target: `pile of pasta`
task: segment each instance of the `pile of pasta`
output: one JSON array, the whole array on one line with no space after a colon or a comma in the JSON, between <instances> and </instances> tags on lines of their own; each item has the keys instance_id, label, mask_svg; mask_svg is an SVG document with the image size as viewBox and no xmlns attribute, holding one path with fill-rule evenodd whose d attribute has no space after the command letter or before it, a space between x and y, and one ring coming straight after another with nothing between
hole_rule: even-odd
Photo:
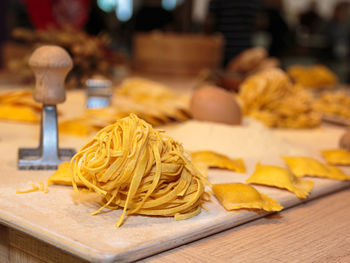
<instances>
[{"instance_id":1,"label":"pile of pasta","mask_svg":"<svg viewBox=\"0 0 350 263\"><path fill-rule=\"evenodd\" d=\"M288 67L287 72L288 74L296 84L299 84L309 88L316 89L335 88L338 82L338 78L330 69L323 65L316 65L308 67L303 66L299 65Z\"/></svg>"},{"instance_id":2,"label":"pile of pasta","mask_svg":"<svg viewBox=\"0 0 350 263\"><path fill-rule=\"evenodd\" d=\"M350 121L350 98L349 94L342 90L338 90L340 91L332 92L323 92L316 101L315 104L315 108L320 112L323 114L333 116L337 116L345 119L349 121Z\"/></svg>"},{"instance_id":3,"label":"pile of pasta","mask_svg":"<svg viewBox=\"0 0 350 263\"><path fill-rule=\"evenodd\" d=\"M143 78L134 77L125 79L115 90L111 106L106 108L98 109L90 109L86 110L84 116L77 118L67 120L60 122L60 132L73 135L82 136L87 136L96 132L103 127L114 122L119 119L127 116L132 113L137 115L149 123L154 126L160 126L175 121L183 121L190 118L189 107L189 96L183 95L178 95L165 85Z\"/></svg>"},{"instance_id":4,"label":"pile of pasta","mask_svg":"<svg viewBox=\"0 0 350 263\"><path fill-rule=\"evenodd\" d=\"M175 220L186 219L201 213L202 202L208 198L204 187L207 180L187 158L181 145L161 132L153 129L151 125L140 119L132 113L129 117L123 118L99 131L96 136L78 151L71 161L71 167L73 175L73 187L78 191L77 182L82 182L89 190L97 193L103 197L103 205L94 214L105 208L116 209L122 207L124 211L116 224L119 228L126 215L134 214L164 216L173 216Z\"/></svg>"},{"instance_id":5,"label":"pile of pasta","mask_svg":"<svg viewBox=\"0 0 350 263\"><path fill-rule=\"evenodd\" d=\"M184 121L190 118L189 107L189 96L176 94L176 93L166 86L160 83L143 78L134 77L126 79L116 90L114 98L116 99L116 105L120 105L119 97L123 97L129 99L128 103L132 104L143 118L153 125L158 125L165 124L174 120ZM135 106L138 105L138 108Z\"/></svg>"},{"instance_id":6,"label":"pile of pasta","mask_svg":"<svg viewBox=\"0 0 350 263\"><path fill-rule=\"evenodd\" d=\"M36 123L40 121L41 109L41 105L35 102L33 99L32 90L21 90L19 91L12 91L0 93L0 119L5 120L16 121L23 122Z\"/></svg>"},{"instance_id":7,"label":"pile of pasta","mask_svg":"<svg viewBox=\"0 0 350 263\"><path fill-rule=\"evenodd\" d=\"M275 68L262 71L249 77L241 84L240 88L239 97L243 103L243 113L248 116L258 119L270 127L293 128L310 128L320 125L320 114L314 108L314 99L310 92L299 85L293 85L286 73L279 69Z\"/></svg>"}]
</instances>

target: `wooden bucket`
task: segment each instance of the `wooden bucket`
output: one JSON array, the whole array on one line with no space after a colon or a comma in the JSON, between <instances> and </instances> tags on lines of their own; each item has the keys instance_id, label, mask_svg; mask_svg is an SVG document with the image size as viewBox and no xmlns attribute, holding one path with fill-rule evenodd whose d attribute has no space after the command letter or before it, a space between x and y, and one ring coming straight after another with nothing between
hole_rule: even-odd
<instances>
[{"instance_id":1,"label":"wooden bucket","mask_svg":"<svg viewBox=\"0 0 350 263\"><path fill-rule=\"evenodd\" d=\"M181 75L193 75L197 74L203 69L212 69L220 67L223 47L223 39L221 35L215 35L211 36L203 35L166 33L154 32L152 33L139 33L134 36L133 41L133 66L137 71L147 73Z\"/></svg>"}]
</instances>

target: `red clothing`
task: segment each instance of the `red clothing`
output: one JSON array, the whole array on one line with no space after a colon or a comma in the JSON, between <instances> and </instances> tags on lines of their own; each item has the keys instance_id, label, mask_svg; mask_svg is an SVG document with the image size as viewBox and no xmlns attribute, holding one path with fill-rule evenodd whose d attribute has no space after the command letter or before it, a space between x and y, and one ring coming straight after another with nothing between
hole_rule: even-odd
<instances>
[{"instance_id":1,"label":"red clothing","mask_svg":"<svg viewBox=\"0 0 350 263\"><path fill-rule=\"evenodd\" d=\"M30 19L31 19L32 23L36 29L44 30L50 27L62 28L66 25L72 26L73 28L80 29L84 26L87 21L90 10L91 0L24 0L26 4Z\"/></svg>"}]
</instances>

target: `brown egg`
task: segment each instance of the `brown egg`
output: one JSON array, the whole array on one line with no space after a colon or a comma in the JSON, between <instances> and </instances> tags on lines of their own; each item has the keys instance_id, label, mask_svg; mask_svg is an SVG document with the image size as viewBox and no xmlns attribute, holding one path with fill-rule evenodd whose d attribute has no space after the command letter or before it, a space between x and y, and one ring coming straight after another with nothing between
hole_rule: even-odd
<instances>
[{"instance_id":1,"label":"brown egg","mask_svg":"<svg viewBox=\"0 0 350 263\"><path fill-rule=\"evenodd\" d=\"M349 151L350 149L350 130L347 130L341 137L339 143L340 148L344 149Z\"/></svg>"},{"instance_id":2,"label":"brown egg","mask_svg":"<svg viewBox=\"0 0 350 263\"><path fill-rule=\"evenodd\" d=\"M218 87L214 86L205 86L200 88L193 93L190 106L193 118L198 120L224 123L234 125L239 125L242 121L242 117L241 108L232 94Z\"/></svg>"}]
</instances>

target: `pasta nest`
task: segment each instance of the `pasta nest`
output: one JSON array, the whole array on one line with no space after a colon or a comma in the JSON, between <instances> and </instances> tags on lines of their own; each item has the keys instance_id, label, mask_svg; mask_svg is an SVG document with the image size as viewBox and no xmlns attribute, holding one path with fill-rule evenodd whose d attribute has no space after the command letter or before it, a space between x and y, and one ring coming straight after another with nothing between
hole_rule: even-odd
<instances>
[{"instance_id":1,"label":"pasta nest","mask_svg":"<svg viewBox=\"0 0 350 263\"><path fill-rule=\"evenodd\" d=\"M267 69L249 77L241 84L240 88L239 97L243 103L243 113L251 117L258 119L270 127L295 128L309 128L318 126L320 122L320 114L314 109L314 100L311 92L307 90L301 85L294 85L290 80L286 73L279 69Z\"/></svg>"},{"instance_id":2,"label":"pasta nest","mask_svg":"<svg viewBox=\"0 0 350 263\"><path fill-rule=\"evenodd\" d=\"M182 145L160 131L154 130L150 124L140 119L132 113L130 116L119 120L115 123L100 130L93 139L80 149L70 162L73 175L73 188L78 191L76 182L80 179L90 191L94 191L102 196L103 204L94 214L106 207L113 209L123 208L123 212L116 224L118 228L123 222L125 215L136 214L162 216L173 216L175 220L186 219L194 216L200 213L203 201L208 199L208 195L205 191L205 183L209 182L186 157Z\"/></svg>"}]
</instances>

